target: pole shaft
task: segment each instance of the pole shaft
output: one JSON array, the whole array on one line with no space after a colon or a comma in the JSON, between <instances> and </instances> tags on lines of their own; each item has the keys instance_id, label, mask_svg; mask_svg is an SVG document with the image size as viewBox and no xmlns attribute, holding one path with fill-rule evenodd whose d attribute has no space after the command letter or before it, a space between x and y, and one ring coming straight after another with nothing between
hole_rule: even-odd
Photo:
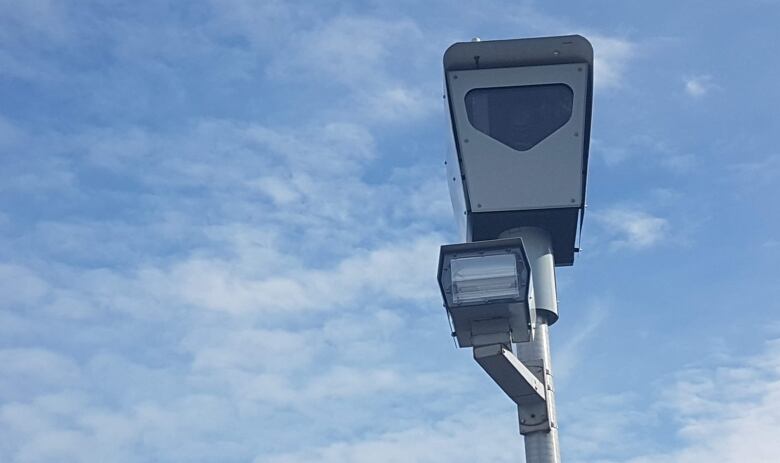
<instances>
[{"instance_id":1,"label":"pole shaft","mask_svg":"<svg viewBox=\"0 0 780 463\"><path fill-rule=\"evenodd\" d=\"M524 363L533 364L542 361L543 369L540 373L547 387L546 398L551 426L550 431L538 431L525 434L525 445L526 463L560 463L560 453L551 357L550 353L549 326L558 319L557 295L552 242L549 233L541 229L524 227L510 230L502 234L501 238L521 237L530 263L533 282L534 297L537 311L535 338L529 342L515 344L517 357Z\"/></svg>"},{"instance_id":2,"label":"pole shaft","mask_svg":"<svg viewBox=\"0 0 780 463\"><path fill-rule=\"evenodd\" d=\"M542 312L537 315L537 325L534 340L530 342L516 344L518 358L525 362L535 362L542 359L544 367L543 375L546 375L545 381L547 386L546 398L551 426L550 431L537 431L525 435L525 447L526 463L561 463L560 454L556 412L555 407L555 400L549 342L549 327L546 316Z\"/></svg>"}]
</instances>

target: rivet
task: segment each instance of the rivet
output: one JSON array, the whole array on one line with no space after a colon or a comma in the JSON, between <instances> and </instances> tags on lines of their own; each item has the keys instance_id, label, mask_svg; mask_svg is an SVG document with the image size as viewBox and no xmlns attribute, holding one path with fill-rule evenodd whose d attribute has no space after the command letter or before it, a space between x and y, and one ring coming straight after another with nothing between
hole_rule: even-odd
<instances>
[{"instance_id":1,"label":"rivet","mask_svg":"<svg viewBox=\"0 0 780 463\"><path fill-rule=\"evenodd\" d=\"M469 139L464 139L464 143L469 143Z\"/></svg>"}]
</instances>

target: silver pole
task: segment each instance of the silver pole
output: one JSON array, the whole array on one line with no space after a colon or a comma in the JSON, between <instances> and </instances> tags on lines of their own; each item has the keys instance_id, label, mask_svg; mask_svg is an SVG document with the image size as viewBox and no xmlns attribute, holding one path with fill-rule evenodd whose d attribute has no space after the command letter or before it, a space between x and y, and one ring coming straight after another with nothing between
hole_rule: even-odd
<instances>
[{"instance_id":1,"label":"silver pole","mask_svg":"<svg viewBox=\"0 0 780 463\"><path fill-rule=\"evenodd\" d=\"M561 463L555 406L554 387L552 381L552 369L550 360L549 339L549 328L546 315L537 314L537 323L534 341L516 344L518 358L523 362L542 361L547 384L546 398L551 426L550 431L538 431L525 434L525 447L526 463Z\"/></svg>"},{"instance_id":2,"label":"silver pole","mask_svg":"<svg viewBox=\"0 0 780 463\"><path fill-rule=\"evenodd\" d=\"M530 342L515 344L516 355L524 363L529 365L542 363L543 367L534 373L547 385L546 396L547 406L551 427L550 431L537 431L524 434L526 463L561 463L560 454L551 359L549 339L549 326L558 319L557 296L552 241L548 232L537 228L524 228L511 229L502 234L501 238L521 237L530 263L533 282L534 297L537 311L536 329L534 339Z\"/></svg>"}]
</instances>

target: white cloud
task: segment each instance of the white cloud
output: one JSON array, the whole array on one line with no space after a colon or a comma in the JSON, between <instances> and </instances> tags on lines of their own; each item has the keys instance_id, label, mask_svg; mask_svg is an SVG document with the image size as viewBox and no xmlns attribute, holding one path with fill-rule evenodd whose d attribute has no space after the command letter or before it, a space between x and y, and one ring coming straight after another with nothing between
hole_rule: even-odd
<instances>
[{"instance_id":1,"label":"white cloud","mask_svg":"<svg viewBox=\"0 0 780 463\"><path fill-rule=\"evenodd\" d=\"M392 463L396 462L431 463L445 461L456 463L480 460L506 463L519 461L523 452L511 407L506 407L510 413L492 409L469 410L443 419L439 422L414 424L402 431L396 431L368 437L362 440L338 442L323 446L274 456L258 456L254 463L295 463L309 461L316 461L324 463L360 463L369 461L373 463Z\"/></svg>"},{"instance_id":2,"label":"white cloud","mask_svg":"<svg viewBox=\"0 0 780 463\"><path fill-rule=\"evenodd\" d=\"M255 185L262 191L271 197L278 206L283 207L287 204L292 203L300 199L301 197L300 193L290 184L293 182L277 177L263 177L248 183L251 185Z\"/></svg>"},{"instance_id":3,"label":"white cloud","mask_svg":"<svg viewBox=\"0 0 780 463\"><path fill-rule=\"evenodd\" d=\"M586 343L599 331L608 314L605 301L596 301L587 304L584 317L578 324L576 332L571 336L560 341L560 347L555 348L555 354L554 365L556 377L563 381L567 381L570 377L571 373L577 368L585 354Z\"/></svg>"},{"instance_id":4,"label":"white cloud","mask_svg":"<svg viewBox=\"0 0 780 463\"><path fill-rule=\"evenodd\" d=\"M360 104L360 109L366 117L372 120L385 121L392 121L415 120L438 111L443 111L434 92L429 90L423 91L421 89L412 87L407 84L394 83L388 85L388 88L371 88L367 90L358 90L356 99Z\"/></svg>"},{"instance_id":5,"label":"white cloud","mask_svg":"<svg viewBox=\"0 0 780 463\"><path fill-rule=\"evenodd\" d=\"M609 238L612 247L640 249L647 248L657 244L666 238L670 231L670 225L667 219L655 216L640 210L618 207L601 211L592 212L592 215Z\"/></svg>"},{"instance_id":6,"label":"white cloud","mask_svg":"<svg viewBox=\"0 0 780 463\"><path fill-rule=\"evenodd\" d=\"M0 350L0 362L3 366L4 375L0 376L0 397L6 400L11 400L34 391L40 392L55 389L59 389L77 384L81 376L81 372L77 363L67 356L45 349L37 347L33 348L9 348Z\"/></svg>"},{"instance_id":7,"label":"white cloud","mask_svg":"<svg viewBox=\"0 0 780 463\"><path fill-rule=\"evenodd\" d=\"M682 154L670 153L660 159L660 164L673 172L678 173L686 173L691 171L698 165L699 161L696 155L689 153Z\"/></svg>"},{"instance_id":8,"label":"white cloud","mask_svg":"<svg viewBox=\"0 0 780 463\"><path fill-rule=\"evenodd\" d=\"M208 31L218 38L239 36L246 39L255 50L264 51L289 39L290 34L295 33L295 28L317 16L317 12L309 5L279 0L271 0L260 2L249 0L208 0L212 7L210 12L213 16L213 22L209 23Z\"/></svg>"},{"instance_id":9,"label":"white cloud","mask_svg":"<svg viewBox=\"0 0 780 463\"><path fill-rule=\"evenodd\" d=\"M639 162L661 167L675 174L685 174L690 172L700 165L699 155L681 150L674 141L653 134L639 132L621 139L608 142L598 138L591 140L591 153L602 159L605 164L610 167L618 166L628 161Z\"/></svg>"},{"instance_id":10,"label":"white cloud","mask_svg":"<svg viewBox=\"0 0 780 463\"><path fill-rule=\"evenodd\" d=\"M0 424L6 435L16 439L11 447L8 461L16 463L43 462L62 460L77 462L111 461L124 462L139 462L157 458L192 461L235 461L242 450L228 440L216 440L208 445L202 442L217 430L230 426L230 416L224 412L231 409L223 399L202 395L181 395L165 405L147 403L125 410L108 410L90 402L86 397L70 394L59 394L40 397L28 404L7 404L0 407ZM3 443L0 438L0 449Z\"/></svg>"},{"instance_id":11,"label":"white cloud","mask_svg":"<svg viewBox=\"0 0 780 463\"><path fill-rule=\"evenodd\" d=\"M438 87L426 82L423 76L430 76L430 61L422 60L421 56L433 59L428 38L414 21L407 19L387 20L364 16L339 16L298 35L275 56L268 68L269 74L275 78L296 81L321 80L323 89L332 89L337 98L326 95L333 112L342 120L385 122L390 121L413 121L439 110ZM409 57L401 63L391 57L400 55ZM346 87L347 91L334 88L334 82Z\"/></svg>"},{"instance_id":12,"label":"white cloud","mask_svg":"<svg viewBox=\"0 0 780 463\"><path fill-rule=\"evenodd\" d=\"M286 52L278 55L270 69L273 74L287 78L294 78L298 75L313 73L324 79L330 79L356 86L376 85L371 82L378 79L383 82L387 80L386 70L392 66L388 60L392 47L397 47L400 42L420 40L421 32L415 23L409 20L381 20L369 17L341 16L325 22L305 33L299 34L291 44L292 48Z\"/></svg>"},{"instance_id":13,"label":"white cloud","mask_svg":"<svg viewBox=\"0 0 780 463\"><path fill-rule=\"evenodd\" d=\"M321 270L313 270L297 266L287 268L257 264L263 266L258 275L247 273L230 261L195 259L176 264L170 270L146 269L139 272L137 281L127 287L136 290L143 288L155 297L162 297L192 306L233 313L274 313L330 310L362 300L367 301L376 296L398 300L434 300L437 294L434 280L437 250L441 240L430 235L408 243L391 243L384 247L365 252L357 252L334 267Z\"/></svg>"},{"instance_id":14,"label":"white cloud","mask_svg":"<svg viewBox=\"0 0 780 463\"><path fill-rule=\"evenodd\" d=\"M716 84L714 84L712 76L704 74L686 78L684 80L684 87L686 94L694 98L702 98L713 90L718 88Z\"/></svg>"},{"instance_id":15,"label":"white cloud","mask_svg":"<svg viewBox=\"0 0 780 463\"><path fill-rule=\"evenodd\" d=\"M562 424L561 439L567 461L586 463L598 462L602 463L624 461L654 446L648 429L654 429L658 421L656 411L647 399L631 392L614 391L609 394L584 396L567 403L560 420Z\"/></svg>"},{"instance_id":16,"label":"white cloud","mask_svg":"<svg viewBox=\"0 0 780 463\"><path fill-rule=\"evenodd\" d=\"M646 463L658 461L667 461L671 463L702 463L716 461L725 463L750 462L774 462L780 452L780 444L776 438L776 430L780 425L780 341L770 341L762 355L750 358L736 358L730 366L690 370L682 373L662 403L665 413L676 417L675 421L678 425L678 436L685 442L681 449L629 459L630 463Z\"/></svg>"},{"instance_id":17,"label":"white cloud","mask_svg":"<svg viewBox=\"0 0 780 463\"><path fill-rule=\"evenodd\" d=\"M636 45L632 42L626 39L596 34L591 34L587 36L592 43L594 50L594 85L598 88L605 88L621 87L624 83L627 67L636 52Z\"/></svg>"},{"instance_id":18,"label":"white cloud","mask_svg":"<svg viewBox=\"0 0 780 463\"><path fill-rule=\"evenodd\" d=\"M36 305L48 291L49 287L48 283L29 269L16 265L0 264L0 292L3 296L0 302L0 307L10 308L27 307Z\"/></svg>"},{"instance_id":19,"label":"white cloud","mask_svg":"<svg viewBox=\"0 0 780 463\"><path fill-rule=\"evenodd\" d=\"M737 180L746 188L751 189L765 187L775 187L777 178L780 174L780 154L772 154L760 158L733 164L729 168L734 174Z\"/></svg>"}]
</instances>

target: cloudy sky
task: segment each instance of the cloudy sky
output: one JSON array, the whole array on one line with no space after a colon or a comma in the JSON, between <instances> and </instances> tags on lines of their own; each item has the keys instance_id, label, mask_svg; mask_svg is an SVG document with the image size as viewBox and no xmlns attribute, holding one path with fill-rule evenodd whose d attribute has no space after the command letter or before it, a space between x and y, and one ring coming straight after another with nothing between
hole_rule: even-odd
<instances>
[{"instance_id":1,"label":"cloudy sky","mask_svg":"<svg viewBox=\"0 0 780 463\"><path fill-rule=\"evenodd\" d=\"M780 255L778 65L778 1L548 2L486 0L462 5L441 1L300 2L232 0L185 2L1 0L0 13L0 462L152 462L349 463L522 462L522 445L512 404L450 337L435 281L438 245L458 241L442 168L448 134L442 102L441 54L454 41L580 33L594 43L596 84L587 216L577 265L558 271L561 320L551 329L563 455L565 462L634 463L776 462L780 451Z\"/></svg>"}]
</instances>

